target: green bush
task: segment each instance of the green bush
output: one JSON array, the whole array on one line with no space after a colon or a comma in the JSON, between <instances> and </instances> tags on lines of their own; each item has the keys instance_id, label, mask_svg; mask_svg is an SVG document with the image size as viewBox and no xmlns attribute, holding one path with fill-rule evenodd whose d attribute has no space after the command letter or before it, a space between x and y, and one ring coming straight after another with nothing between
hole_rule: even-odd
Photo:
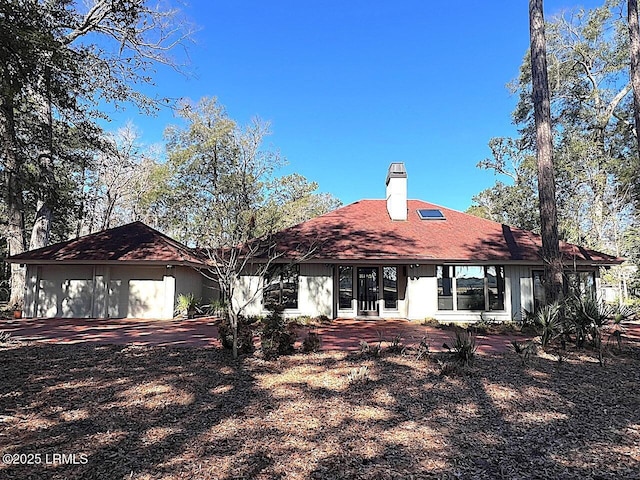
<instances>
[{"instance_id":1,"label":"green bush","mask_svg":"<svg viewBox=\"0 0 640 480\"><path fill-rule=\"evenodd\" d=\"M283 317L283 307L271 305L267 307L271 313L262 321L261 338L261 347L265 358L273 358L282 355L292 354L294 351L294 345L296 338L296 334L289 329L286 321Z\"/></svg>"},{"instance_id":2,"label":"green bush","mask_svg":"<svg viewBox=\"0 0 640 480\"><path fill-rule=\"evenodd\" d=\"M238 320L238 354L250 354L255 350L254 339L254 329L255 323L241 315ZM223 318L217 323L218 332L222 345L225 349L232 350L233 346L233 332L228 320Z\"/></svg>"},{"instance_id":3,"label":"green bush","mask_svg":"<svg viewBox=\"0 0 640 480\"><path fill-rule=\"evenodd\" d=\"M361 367L352 369L348 375L347 379L350 384L366 384L370 379L370 374L368 366L362 365Z\"/></svg>"},{"instance_id":4,"label":"green bush","mask_svg":"<svg viewBox=\"0 0 640 480\"><path fill-rule=\"evenodd\" d=\"M331 319L328 316L324 315L320 315L313 318L314 321L319 324L324 324L331 323Z\"/></svg>"},{"instance_id":5,"label":"green bush","mask_svg":"<svg viewBox=\"0 0 640 480\"><path fill-rule=\"evenodd\" d=\"M302 349L304 353L316 352L320 351L321 345L321 340L320 335L316 332L310 331L307 336L304 340L302 345Z\"/></svg>"},{"instance_id":6,"label":"green bush","mask_svg":"<svg viewBox=\"0 0 640 480\"><path fill-rule=\"evenodd\" d=\"M421 325L426 326L434 327L438 327L442 324L436 319L432 317L427 317L421 321Z\"/></svg>"},{"instance_id":7,"label":"green bush","mask_svg":"<svg viewBox=\"0 0 640 480\"><path fill-rule=\"evenodd\" d=\"M531 355L536 353L537 348L535 343L533 341L519 342L514 339L511 343L512 347L516 354L520 357L523 365L527 365Z\"/></svg>"}]
</instances>

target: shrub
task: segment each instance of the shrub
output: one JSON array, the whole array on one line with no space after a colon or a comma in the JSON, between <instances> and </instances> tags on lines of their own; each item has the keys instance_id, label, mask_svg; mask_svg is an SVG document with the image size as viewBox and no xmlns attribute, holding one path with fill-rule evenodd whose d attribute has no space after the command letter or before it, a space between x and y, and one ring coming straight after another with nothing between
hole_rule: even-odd
<instances>
[{"instance_id":1,"label":"shrub","mask_svg":"<svg viewBox=\"0 0 640 480\"><path fill-rule=\"evenodd\" d=\"M331 319L326 315L320 315L313 318L316 323L322 324L326 324L331 323L332 319Z\"/></svg>"},{"instance_id":2,"label":"shrub","mask_svg":"<svg viewBox=\"0 0 640 480\"><path fill-rule=\"evenodd\" d=\"M420 359L428 354L430 350L428 339L426 336L423 336L417 348L417 353L416 360L420 360Z\"/></svg>"},{"instance_id":3,"label":"shrub","mask_svg":"<svg viewBox=\"0 0 640 480\"><path fill-rule=\"evenodd\" d=\"M238 317L238 354L251 354L255 349L253 338L254 338L254 322L247 318L242 316ZM230 350L233 348L233 332L228 320L224 318L218 322L217 326L220 340L224 348Z\"/></svg>"},{"instance_id":4,"label":"shrub","mask_svg":"<svg viewBox=\"0 0 640 480\"><path fill-rule=\"evenodd\" d=\"M316 332L310 331L307 336L304 340L302 345L302 349L304 353L314 352L318 352L321 347L321 340L320 335Z\"/></svg>"},{"instance_id":5,"label":"shrub","mask_svg":"<svg viewBox=\"0 0 640 480\"><path fill-rule=\"evenodd\" d=\"M9 344L14 342L14 338L13 340L12 335L10 332L0 331L0 344L4 343L5 344Z\"/></svg>"},{"instance_id":6,"label":"shrub","mask_svg":"<svg viewBox=\"0 0 640 480\"><path fill-rule=\"evenodd\" d=\"M535 342L531 341L524 342L522 343L515 340L511 342L511 343L514 350L516 354L518 354L524 366L527 364L531 355L536 353L537 348Z\"/></svg>"},{"instance_id":7,"label":"shrub","mask_svg":"<svg viewBox=\"0 0 640 480\"><path fill-rule=\"evenodd\" d=\"M288 321L289 325L304 326L308 326L312 323L313 319L308 315L302 315L294 318Z\"/></svg>"},{"instance_id":8,"label":"shrub","mask_svg":"<svg viewBox=\"0 0 640 480\"><path fill-rule=\"evenodd\" d=\"M559 336L563 332L563 327L560 315L561 309L560 304L556 302L543 306L533 315L534 322L539 330L541 337L541 342L543 346L547 346L550 342Z\"/></svg>"},{"instance_id":9,"label":"shrub","mask_svg":"<svg viewBox=\"0 0 640 480\"><path fill-rule=\"evenodd\" d=\"M448 377L461 376L465 374L460 364L448 362L444 363L440 362L440 371L439 375L442 377Z\"/></svg>"},{"instance_id":10,"label":"shrub","mask_svg":"<svg viewBox=\"0 0 640 480\"><path fill-rule=\"evenodd\" d=\"M626 330L623 323L632 319L635 315L635 309L628 305L622 305L617 307L616 311L614 313L610 327L608 330L609 334L608 343L615 341L619 350L622 348L622 336Z\"/></svg>"},{"instance_id":11,"label":"shrub","mask_svg":"<svg viewBox=\"0 0 640 480\"><path fill-rule=\"evenodd\" d=\"M455 335L452 339L452 345L450 348L446 343L442 346L452 351L457 362L464 366L468 366L472 364L474 359L477 348L475 335L472 333L462 329L457 329Z\"/></svg>"},{"instance_id":12,"label":"shrub","mask_svg":"<svg viewBox=\"0 0 640 480\"><path fill-rule=\"evenodd\" d=\"M221 299L212 299L209 304L202 307L205 313L210 316L224 316L227 305L225 301Z\"/></svg>"},{"instance_id":13,"label":"shrub","mask_svg":"<svg viewBox=\"0 0 640 480\"><path fill-rule=\"evenodd\" d=\"M388 344L387 351L390 353L395 354L399 354L403 353L405 349L402 344L402 339L400 335L395 335L392 339Z\"/></svg>"},{"instance_id":14,"label":"shrub","mask_svg":"<svg viewBox=\"0 0 640 480\"><path fill-rule=\"evenodd\" d=\"M365 355L377 357L380 356L382 350L380 341L377 345L370 345L367 341L361 340L359 344L360 352L361 355Z\"/></svg>"},{"instance_id":15,"label":"shrub","mask_svg":"<svg viewBox=\"0 0 640 480\"><path fill-rule=\"evenodd\" d=\"M188 294L180 294L177 299L177 304L175 312L176 315L183 315L188 318L192 318L200 311L199 307L201 302L200 299L196 298L192 292Z\"/></svg>"},{"instance_id":16,"label":"shrub","mask_svg":"<svg viewBox=\"0 0 640 480\"><path fill-rule=\"evenodd\" d=\"M368 366L364 365L356 369L352 369L348 375L347 378L350 384L363 384L367 383L370 379Z\"/></svg>"},{"instance_id":17,"label":"shrub","mask_svg":"<svg viewBox=\"0 0 640 480\"><path fill-rule=\"evenodd\" d=\"M421 325L426 326L434 327L438 327L440 326L440 322L436 319L432 317L426 317L423 321L422 319Z\"/></svg>"},{"instance_id":18,"label":"shrub","mask_svg":"<svg viewBox=\"0 0 640 480\"><path fill-rule=\"evenodd\" d=\"M262 350L265 358L273 358L282 355L287 355L294 352L294 345L296 337L294 333L290 331L282 314L284 309L280 306L270 305L268 308L270 312L268 316L262 321L261 340Z\"/></svg>"}]
</instances>

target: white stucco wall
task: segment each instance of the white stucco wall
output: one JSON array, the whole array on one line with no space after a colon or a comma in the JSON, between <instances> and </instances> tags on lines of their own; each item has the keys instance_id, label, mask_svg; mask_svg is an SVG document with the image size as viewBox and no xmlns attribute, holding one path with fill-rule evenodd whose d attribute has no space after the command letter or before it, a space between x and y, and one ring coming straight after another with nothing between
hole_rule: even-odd
<instances>
[{"instance_id":1,"label":"white stucco wall","mask_svg":"<svg viewBox=\"0 0 640 480\"><path fill-rule=\"evenodd\" d=\"M324 264L301 264L300 268L298 300L298 308L296 312L291 312L291 314L315 316L325 315L332 319L333 315L333 293L334 289L333 280L333 268Z\"/></svg>"},{"instance_id":2,"label":"white stucco wall","mask_svg":"<svg viewBox=\"0 0 640 480\"><path fill-rule=\"evenodd\" d=\"M434 265L422 265L407 269L407 290L405 303L406 317L413 320L422 319L429 317L434 317L437 312L437 288L436 269Z\"/></svg>"},{"instance_id":3,"label":"white stucco wall","mask_svg":"<svg viewBox=\"0 0 640 480\"><path fill-rule=\"evenodd\" d=\"M182 294L186 295L192 293L197 299L201 299L204 304L209 303L210 298L206 296L203 290L203 277L200 272L193 268L182 266L176 266L171 269L175 279L175 291L174 300L177 301L177 297Z\"/></svg>"},{"instance_id":4,"label":"white stucco wall","mask_svg":"<svg viewBox=\"0 0 640 480\"><path fill-rule=\"evenodd\" d=\"M242 313L247 316L255 316L263 314L262 301L262 292L263 282L261 276L245 274L240 276L237 284L234 289L233 298L233 307L236 309L242 309Z\"/></svg>"}]
</instances>

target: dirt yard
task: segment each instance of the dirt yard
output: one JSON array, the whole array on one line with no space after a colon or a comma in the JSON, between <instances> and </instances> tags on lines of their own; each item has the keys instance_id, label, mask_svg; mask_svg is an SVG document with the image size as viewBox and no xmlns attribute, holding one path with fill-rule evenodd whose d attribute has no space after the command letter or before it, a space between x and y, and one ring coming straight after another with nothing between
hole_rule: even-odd
<instances>
[{"instance_id":1,"label":"dirt yard","mask_svg":"<svg viewBox=\"0 0 640 480\"><path fill-rule=\"evenodd\" d=\"M442 376L445 353L433 354L425 359L386 353L379 357L367 357L355 352L334 352L286 357L271 362L252 357L235 362L221 349L134 346L25 344L0 344L0 479L332 479L451 478L508 479L527 478L599 479L640 478L640 349L628 342L624 352L609 358L604 368L590 355L574 352L560 363L554 354L539 353L525 366L514 352L478 356L473 367Z\"/></svg>"}]
</instances>

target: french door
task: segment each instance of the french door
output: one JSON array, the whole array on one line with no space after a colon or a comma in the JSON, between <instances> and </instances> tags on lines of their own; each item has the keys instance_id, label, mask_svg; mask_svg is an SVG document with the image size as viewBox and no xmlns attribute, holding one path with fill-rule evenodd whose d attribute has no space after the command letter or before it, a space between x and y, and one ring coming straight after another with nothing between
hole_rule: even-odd
<instances>
[{"instance_id":1,"label":"french door","mask_svg":"<svg viewBox=\"0 0 640 480\"><path fill-rule=\"evenodd\" d=\"M378 267L360 267L357 269L358 279L358 315L378 315Z\"/></svg>"}]
</instances>

